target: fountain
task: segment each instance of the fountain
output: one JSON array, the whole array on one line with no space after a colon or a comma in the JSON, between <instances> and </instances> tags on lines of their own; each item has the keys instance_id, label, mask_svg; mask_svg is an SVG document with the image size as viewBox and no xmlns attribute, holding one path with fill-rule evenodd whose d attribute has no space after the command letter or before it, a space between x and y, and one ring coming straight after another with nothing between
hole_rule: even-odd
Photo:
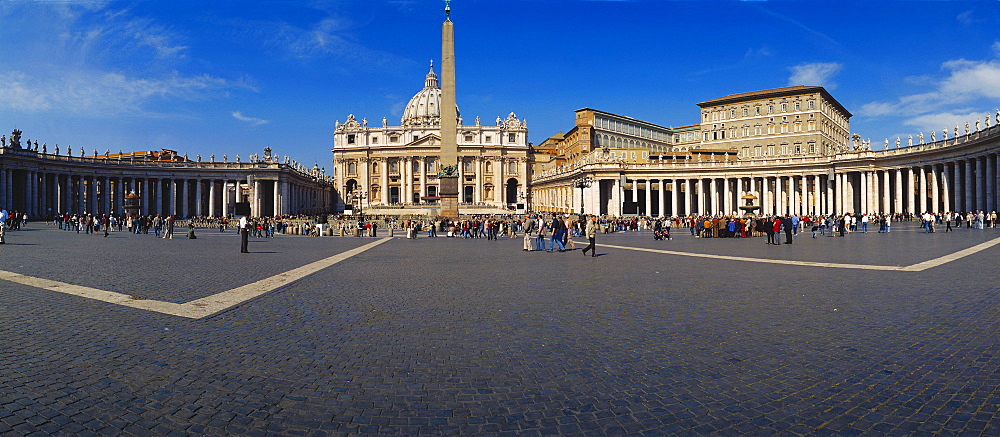
<instances>
[{"instance_id":1,"label":"fountain","mask_svg":"<svg viewBox=\"0 0 1000 437\"><path fill-rule=\"evenodd\" d=\"M755 217L756 215L755 211L760 210L762 207L753 205L753 201L758 198L752 194L749 193L741 197L745 202L745 206L739 206L738 208L744 211L744 216L749 217Z\"/></svg>"}]
</instances>

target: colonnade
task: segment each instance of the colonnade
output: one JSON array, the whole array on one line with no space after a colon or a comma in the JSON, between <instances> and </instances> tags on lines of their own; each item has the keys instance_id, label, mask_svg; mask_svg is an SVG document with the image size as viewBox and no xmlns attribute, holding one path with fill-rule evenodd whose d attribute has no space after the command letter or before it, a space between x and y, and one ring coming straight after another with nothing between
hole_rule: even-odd
<instances>
[{"instance_id":1,"label":"colonnade","mask_svg":"<svg viewBox=\"0 0 1000 437\"><path fill-rule=\"evenodd\" d=\"M172 215L179 217L202 216L222 216L235 213L235 203L250 201L253 215L286 215L296 213L316 212L332 206L332 201L324 198L330 191L284 179L253 179L253 189L248 189L246 176L236 179L224 177L201 177L108 175L98 173L86 174L13 168L6 165L0 169L0 207L25 212L32 218L50 217L60 213L120 214L125 212L126 196L134 192L138 197L139 214Z\"/></svg>"},{"instance_id":2,"label":"colonnade","mask_svg":"<svg viewBox=\"0 0 1000 437\"><path fill-rule=\"evenodd\" d=\"M712 169L694 173L688 168L681 174L640 175L623 172L618 177L595 174L592 186L583 190L567 185L543 187L534 190L534 207L546 211L671 216L742 214L743 196L749 194L756 196L752 204L760 207L759 213L771 215L803 215L857 213L912 213L956 211L995 211L1000 203L1000 154L987 152L978 155L943 158L936 161L906 164L884 163L878 166L871 160L838 165L833 163L799 171L776 171L711 175Z\"/></svg>"}]
</instances>

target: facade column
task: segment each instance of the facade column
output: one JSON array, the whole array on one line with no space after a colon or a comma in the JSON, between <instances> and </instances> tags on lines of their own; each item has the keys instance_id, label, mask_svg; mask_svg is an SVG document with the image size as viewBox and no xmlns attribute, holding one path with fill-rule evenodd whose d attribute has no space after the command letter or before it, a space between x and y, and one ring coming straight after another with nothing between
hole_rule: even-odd
<instances>
[{"instance_id":1,"label":"facade column","mask_svg":"<svg viewBox=\"0 0 1000 437\"><path fill-rule=\"evenodd\" d=\"M860 180L860 213L867 214L870 212L870 198L871 200L870 192L872 188L870 184L870 172L866 171L859 172Z\"/></svg>"},{"instance_id":2,"label":"facade column","mask_svg":"<svg viewBox=\"0 0 1000 437\"><path fill-rule=\"evenodd\" d=\"M7 181L7 170L0 168L0 182L3 186L0 189L0 208L8 209L12 208L11 207L8 200L6 187L9 185Z\"/></svg>"},{"instance_id":3,"label":"facade column","mask_svg":"<svg viewBox=\"0 0 1000 437\"><path fill-rule=\"evenodd\" d=\"M388 159L381 159L375 163L380 166L380 195L378 201L386 205L390 203L389 171ZM294 206L297 214L301 202L298 191L296 186L296 191L293 195L295 202ZM369 196L368 200L370 204L374 199ZM368 195L371 196L370 190Z\"/></svg>"},{"instance_id":4,"label":"facade column","mask_svg":"<svg viewBox=\"0 0 1000 437\"><path fill-rule=\"evenodd\" d=\"M632 193L631 197L632 201L636 206L636 209L637 215L639 210L638 205L638 179L633 179L632 182Z\"/></svg>"},{"instance_id":5,"label":"facade column","mask_svg":"<svg viewBox=\"0 0 1000 437\"><path fill-rule=\"evenodd\" d=\"M477 203L484 202L484 188L483 184L484 178L478 177L484 173L484 161L483 157L478 156L471 158L475 160L474 163L477 182L474 186L473 193L473 201Z\"/></svg>"},{"instance_id":6,"label":"facade column","mask_svg":"<svg viewBox=\"0 0 1000 437\"><path fill-rule=\"evenodd\" d=\"M806 214L811 215L822 214L822 206L823 204L821 200L822 196L821 189L821 175L817 174L812 175L813 183L813 200L810 205L806 210Z\"/></svg>"},{"instance_id":7,"label":"facade column","mask_svg":"<svg viewBox=\"0 0 1000 437\"><path fill-rule=\"evenodd\" d=\"M891 196L890 195L891 192L890 187L890 170L884 170L880 172L881 176L881 195L882 199L880 212L888 214L893 212L890 203Z\"/></svg>"},{"instance_id":8,"label":"facade column","mask_svg":"<svg viewBox=\"0 0 1000 437\"><path fill-rule=\"evenodd\" d=\"M426 184L427 180L427 166L426 157L420 157L417 162L420 167L419 175L420 181L419 189L420 191L420 197L427 196ZM423 203L423 199L418 199L418 203Z\"/></svg>"}]
</instances>

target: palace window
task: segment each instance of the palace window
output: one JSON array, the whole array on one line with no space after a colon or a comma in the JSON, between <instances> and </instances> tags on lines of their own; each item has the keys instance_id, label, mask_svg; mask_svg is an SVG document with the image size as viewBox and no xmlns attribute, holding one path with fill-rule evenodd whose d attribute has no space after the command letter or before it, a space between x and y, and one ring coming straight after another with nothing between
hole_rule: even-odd
<instances>
[{"instance_id":1,"label":"palace window","mask_svg":"<svg viewBox=\"0 0 1000 437\"><path fill-rule=\"evenodd\" d=\"M768 108L768 114L770 114L774 113L774 107L773 105L769 105Z\"/></svg>"},{"instance_id":2,"label":"palace window","mask_svg":"<svg viewBox=\"0 0 1000 437\"><path fill-rule=\"evenodd\" d=\"M760 107L755 107L755 115L761 115L761 112Z\"/></svg>"},{"instance_id":3,"label":"palace window","mask_svg":"<svg viewBox=\"0 0 1000 437\"><path fill-rule=\"evenodd\" d=\"M815 109L815 106L814 101L811 100L807 102L807 106L809 110Z\"/></svg>"},{"instance_id":4,"label":"palace window","mask_svg":"<svg viewBox=\"0 0 1000 437\"><path fill-rule=\"evenodd\" d=\"M743 108L743 116L747 116L749 115L749 111L748 108Z\"/></svg>"},{"instance_id":5,"label":"palace window","mask_svg":"<svg viewBox=\"0 0 1000 437\"><path fill-rule=\"evenodd\" d=\"M730 113L730 118L735 118L736 116L736 112L735 110L731 110Z\"/></svg>"},{"instance_id":6,"label":"palace window","mask_svg":"<svg viewBox=\"0 0 1000 437\"><path fill-rule=\"evenodd\" d=\"M781 111L783 112L787 112L787 105L786 103L782 103L781 106Z\"/></svg>"},{"instance_id":7,"label":"palace window","mask_svg":"<svg viewBox=\"0 0 1000 437\"><path fill-rule=\"evenodd\" d=\"M802 150L801 149L801 144L799 143L795 143L794 146L794 153L797 154L801 154Z\"/></svg>"},{"instance_id":8,"label":"palace window","mask_svg":"<svg viewBox=\"0 0 1000 437\"><path fill-rule=\"evenodd\" d=\"M795 102L794 105L794 109L795 111L799 111L801 109L801 105L800 102Z\"/></svg>"}]
</instances>

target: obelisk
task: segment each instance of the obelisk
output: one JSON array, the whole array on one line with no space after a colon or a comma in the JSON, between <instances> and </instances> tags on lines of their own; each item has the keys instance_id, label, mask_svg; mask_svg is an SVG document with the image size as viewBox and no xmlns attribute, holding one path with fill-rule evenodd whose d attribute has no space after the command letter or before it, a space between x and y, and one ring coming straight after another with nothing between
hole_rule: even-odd
<instances>
[{"instance_id":1,"label":"obelisk","mask_svg":"<svg viewBox=\"0 0 1000 437\"><path fill-rule=\"evenodd\" d=\"M458 207L459 201L459 189L457 131L458 116L457 111L454 48L454 33L453 24L450 19L450 1L446 0L446 19L442 27L441 107L441 137L440 160L441 170L439 174L440 191L439 192L441 204L440 215L446 217L457 218L459 213Z\"/></svg>"}]
</instances>

